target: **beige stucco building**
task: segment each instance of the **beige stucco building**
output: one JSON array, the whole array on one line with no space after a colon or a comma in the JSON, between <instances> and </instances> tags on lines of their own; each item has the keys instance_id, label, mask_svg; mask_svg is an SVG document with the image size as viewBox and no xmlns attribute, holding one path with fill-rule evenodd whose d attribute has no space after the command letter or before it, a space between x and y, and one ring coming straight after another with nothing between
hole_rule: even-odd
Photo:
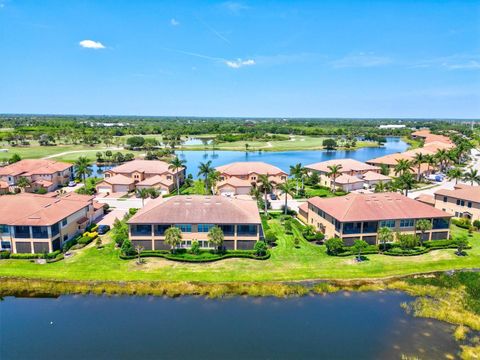
<instances>
[{"instance_id":1,"label":"beige stucco building","mask_svg":"<svg viewBox=\"0 0 480 360\"><path fill-rule=\"evenodd\" d=\"M435 203L435 207L444 211L456 217L462 217L467 218L473 221L480 220L480 186L475 186L463 185L457 184L453 190L443 189L437 191L434 195Z\"/></svg>"},{"instance_id":2,"label":"beige stucco building","mask_svg":"<svg viewBox=\"0 0 480 360\"><path fill-rule=\"evenodd\" d=\"M263 234L259 212L256 201L230 198L222 196L208 196L194 195L192 196L175 196L168 198L159 198L151 201L128 221L129 229L129 237L133 244L142 246L146 250L161 250L170 249L169 245L165 244L165 231L172 226L177 227L182 231L182 247L189 248L194 240L198 240L202 248L211 248L208 242L208 232L212 226L219 226L224 232L224 246L228 249L252 249Z\"/></svg>"},{"instance_id":3,"label":"beige stucco building","mask_svg":"<svg viewBox=\"0 0 480 360\"><path fill-rule=\"evenodd\" d=\"M348 245L352 245L355 240L362 239L371 244L378 243L377 234L380 227L389 227L393 232L408 233L419 233L415 228L417 220L426 219L432 221L432 230L426 232L424 240L448 239L449 235L449 228L451 215L425 204L396 193L357 194L353 193L342 197L328 198L317 197L309 199L307 203L300 205L299 218L306 223L313 226L319 231L325 234L326 238L339 237Z\"/></svg>"}]
</instances>

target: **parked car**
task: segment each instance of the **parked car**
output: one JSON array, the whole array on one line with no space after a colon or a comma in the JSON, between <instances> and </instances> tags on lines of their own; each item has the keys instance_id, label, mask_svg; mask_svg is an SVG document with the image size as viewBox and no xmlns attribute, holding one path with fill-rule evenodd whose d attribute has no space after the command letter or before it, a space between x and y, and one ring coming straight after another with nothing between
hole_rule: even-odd
<instances>
[{"instance_id":1,"label":"parked car","mask_svg":"<svg viewBox=\"0 0 480 360\"><path fill-rule=\"evenodd\" d=\"M68 184L69 187L73 187L76 186L76 182L74 181L70 181Z\"/></svg>"},{"instance_id":2,"label":"parked car","mask_svg":"<svg viewBox=\"0 0 480 360\"><path fill-rule=\"evenodd\" d=\"M276 200L277 198L277 196L276 195L272 193L270 196L271 198L271 200Z\"/></svg>"},{"instance_id":3,"label":"parked car","mask_svg":"<svg viewBox=\"0 0 480 360\"><path fill-rule=\"evenodd\" d=\"M110 226L108 225L99 225L97 230L98 234L102 235L107 233L110 229Z\"/></svg>"}]
</instances>

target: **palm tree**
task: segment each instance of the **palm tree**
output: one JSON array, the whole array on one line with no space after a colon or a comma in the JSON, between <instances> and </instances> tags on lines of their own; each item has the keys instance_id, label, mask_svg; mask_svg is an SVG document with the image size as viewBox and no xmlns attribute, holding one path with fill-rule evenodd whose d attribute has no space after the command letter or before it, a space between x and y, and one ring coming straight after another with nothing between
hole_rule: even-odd
<instances>
[{"instance_id":1,"label":"palm tree","mask_svg":"<svg viewBox=\"0 0 480 360\"><path fill-rule=\"evenodd\" d=\"M254 197L257 201L261 199L261 193L258 187L256 187L252 186L250 191L250 195Z\"/></svg>"},{"instance_id":2,"label":"palm tree","mask_svg":"<svg viewBox=\"0 0 480 360\"><path fill-rule=\"evenodd\" d=\"M211 162L210 160L205 163L202 162L200 163L198 168L199 168L198 176L202 176L204 177L205 185L205 190L207 194L208 192L208 177L213 170L214 170L211 166Z\"/></svg>"},{"instance_id":3,"label":"palm tree","mask_svg":"<svg viewBox=\"0 0 480 360\"><path fill-rule=\"evenodd\" d=\"M383 245L383 251L387 250L386 249L386 243L389 242L393 241L394 235L391 229L387 227L381 227L378 231L378 239Z\"/></svg>"},{"instance_id":4,"label":"palm tree","mask_svg":"<svg viewBox=\"0 0 480 360\"><path fill-rule=\"evenodd\" d=\"M427 154L428 155L424 155L425 161L424 161L427 165L427 173L430 174L430 167L436 164L436 160L434 156Z\"/></svg>"},{"instance_id":5,"label":"palm tree","mask_svg":"<svg viewBox=\"0 0 480 360\"><path fill-rule=\"evenodd\" d=\"M215 194L215 191L216 185L220 179L221 175L220 171L212 170L208 176L208 182L210 186L212 194Z\"/></svg>"},{"instance_id":6,"label":"palm tree","mask_svg":"<svg viewBox=\"0 0 480 360\"><path fill-rule=\"evenodd\" d=\"M179 157L175 157L170 160L169 164L168 169L173 171L175 174L176 183L177 191L177 195L180 195L180 183L178 171L181 168L186 164L186 160L180 159Z\"/></svg>"},{"instance_id":7,"label":"palm tree","mask_svg":"<svg viewBox=\"0 0 480 360\"><path fill-rule=\"evenodd\" d=\"M455 180L455 184L458 184L458 180L462 179L464 175L462 169L458 167L454 167L456 168L451 169L447 172L447 176L449 180Z\"/></svg>"},{"instance_id":8,"label":"palm tree","mask_svg":"<svg viewBox=\"0 0 480 360\"><path fill-rule=\"evenodd\" d=\"M223 245L224 239L224 234L221 228L217 226L213 226L209 231L207 236L210 243L215 246L217 252L222 245Z\"/></svg>"},{"instance_id":9,"label":"palm tree","mask_svg":"<svg viewBox=\"0 0 480 360\"><path fill-rule=\"evenodd\" d=\"M444 172L446 165L446 164L449 160L449 155L447 150L445 149L440 149L436 152L435 157L436 159L440 165L441 171Z\"/></svg>"},{"instance_id":10,"label":"palm tree","mask_svg":"<svg viewBox=\"0 0 480 360\"><path fill-rule=\"evenodd\" d=\"M472 187L474 183L476 183L480 185L480 175L476 169L470 169L468 173L467 171L464 175L463 180L464 180L471 183Z\"/></svg>"},{"instance_id":11,"label":"palm tree","mask_svg":"<svg viewBox=\"0 0 480 360\"><path fill-rule=\"evenodd\" d=\"M287 180L284 184L283 182L279 187L279 188L283 193L285 195L284 212L286 216L288 212L288 196L290 192L291 192L293 188L289 182Z\"/></svg>"},{"instance_id":12,"label":"palm tree","mask_svg":"<svg viewBox=\"0 0 480 360\"><path fill-rule=\"evenodd\" d=\"M387 188L384 182L381 181L374 185L374 192L376 193L385 192Z\"/></svg>"},{"instance_id":13,"label":"palm tree","mask_svg":"<svg viewBox=\"0 0 480 360\"><path fill-rule=\"evenodd\" d=\"M179 246L182 240L182 233L180 229L172 226L165 231L165 240L164 240L166 244L171 246L171 250L173 254L174 253L176 248Z\"/></svg>"},{"instance_id":14,"label":"palm tree","mask_svg":"<svg viewBox=\"0 0 480 360\"><path fill-rule=\"evenodd\" d=\"M410 161L406 159L398 159L394 169L395 175L402 175L412 170L412 165Z\"/></svg>"},{"instance_id":15,"label":"palm tree","mask_svg":"<svg viewBox=\"0 0 480 360\"><path fill-rule=\"evenodd\" d=\"M24 193L26 188L31 186L31 183L29 179L25 177L20 177L17 183L17 185Z\"/></svg>"},{"instance_id":16,"label":"palm tree","mask_svg":"<svg viewBox=\"0 0 480 360\"><path fill-rule=\"evenodd\" d=\"M432 229L432 223L430 220L426 219L421 219L417 221L415 225L416 230L420 230L421 234L420 241L420 246L423 246L423 240L425 232Z\"/></svg>"},{"instance_id":17,"label":"palm tree","mask_svg":"<svg viewBox=\"0 0 480 360\"><path fill-rule=\"evenodd\" d=\"M299 186L299 180L300 178L303 174L303 168L301 163L297 163L296 165L290 166L290 175L294 177L296 181L296 193L298 196Z\"/></svg>"},{"instance_id":18,"label":"palm tree","mask_svg":"<svg viewBox=\"0 0 480 360\"><path fill-rule=\"evenodd\" d=\"M408 172L401 175L401 176L397 178L398 187L404 190L405 190L405 196L408 196L408 191L413 188L415 181L412 174Z\"/></svg>"},{"instance_id":19,"label":"palm tree","mask_svg":"<svg viewBox=\"0 0 480 360\"><path fill-rule=\"evenodd\" d=\"M150 190L146 188L139 188L141 189L137 189L136 192L137 197L141 198L142 200L142 209L144 206L144 200L150 196Z\"/></svg>"},{"instance_id":20,"label":"palm tree","mask_svg":"<svg viewBox=\"0 0 480 360\"><path fill-rule=\"evenodd\" d=\"M340 170L342 169L342 165L341 165L337 164L339 165L334 165L328 166L328 169L331 171L327 173L327 177L328 176L333 178L333 183L332 181L333 186L332 191L335 192L336 188L336 180L337 178L340 174Z\"/></svg>"},{"instance_id":21,"label":"palm tree","mask_svg":"<svg viewBox=\"0 0 480 360\"><path fill-rule=\"evenodd\" d=\"M81 178L83 184L85 185L85 180L86 176L88 176L92 174L91 163L89 159L87 157L81 156L76 160L74 165L76 174Z\"/></svg>"},{"instance_id":22,"label":"palm tree","mask_svg":"<svg viewBox=\"0 0 480 360\"><path fill-rule=\"evenodd\" d=\"M258 181L260 188L260 189L264 194L264 207L265 215L269 214L268 213L268 203L267 194L271 192L273 188L273 184L269 178L267 173L267 175L259 175Z\"/></svg>"},{"instance_id":23,"label":"palm tree","mask_svg":"<svg viewBox=\"0 0 480 360\"><path fill-rule=\"evenodd\" d=\"M421 175L421 166L425 161L426 160L424 155L420 152L417 152L419 153L416 153L412 162L413 164L417 166L417 181L420 181Z\"/></svg>"}]
</instances>

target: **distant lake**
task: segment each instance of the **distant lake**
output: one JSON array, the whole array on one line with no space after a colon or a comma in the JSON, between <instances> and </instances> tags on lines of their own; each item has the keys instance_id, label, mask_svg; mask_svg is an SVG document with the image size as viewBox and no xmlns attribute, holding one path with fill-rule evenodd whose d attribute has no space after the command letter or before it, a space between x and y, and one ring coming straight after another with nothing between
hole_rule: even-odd
<instances>
[{"instance_id":1,"label":"distant lake","mask_svg":"<svg viewBox=\"0 0 480 360\"><path fill-rule=\"evenodd\" d=\"M335 150L331 151L323 150L307 150L293 151L271 152L264 152L252 151L248 152L240 151L197 150L179 150L175 152L180 158L187 161L187 173L192 174L196 179L199 163L211 160L214 167L223 165L234 162L245 161L260 161L268 163L278 167L288 173L290 166L298 163L302 163L302 165L334 159L352 158L361 161L366 161L378 157L394 153L406 151L409 145L398 137L388 137L386 143L380 147L367 147L356 150ZM92 165L92 177L103 177L103 172L113 166L102 166ZM196 138L191 141L201 141Z\"/></svg>"},{"instance_id":2,"label":"distant lake","mask_svg":"<svg viewBox=\"0 0 480 360\"><path fill-rule=\"evenodd\" d=\"M293 151L271 152L263 152L253 151L249 152L237 151L222 151L202 150L196 151L188 150L176 152L179 157L187 161L187 173L191 173L196 178L198 171L198 166L201 162L212 161L212 166L216 167L233 162L244 161L262 161L276 166L288 173L290 166L298 163L302 163L302 165L334 159L352 158L361 161L366 161L378 157L394 153L406 151L409 145L398 137L388 137L386 143L381 147L368 147L355 150L336 150L332 151L320 150L307 150Z\"/></svg>"},{"instance_id":3,"label":"distant lake","mask_svg":"<svg viewBox=\"0 0 480 360\"><path fill-rule=\"evenodd\" d=\"M416 318L406 314L400 306L401 302L413 300L407 295L395 292L341 293L285 299L236 297L227 299L209 300L198 297L163 298L149 297L63 296L59 298L6 298L0 302L0 358L4 360L17 359L213 359L400 359L402 354L423 359L443 359L445 353L455 354L459 349L452 336L452 326L435 320Z\"/></svg>"}]
</instances>

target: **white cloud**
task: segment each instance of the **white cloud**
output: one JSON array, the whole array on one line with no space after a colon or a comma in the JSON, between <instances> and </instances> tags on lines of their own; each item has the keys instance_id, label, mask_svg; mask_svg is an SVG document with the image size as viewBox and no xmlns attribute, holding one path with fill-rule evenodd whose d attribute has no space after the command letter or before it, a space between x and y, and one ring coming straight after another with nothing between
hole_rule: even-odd
<instances>
[{"instance_id":1,"label":"white cloud","mask_svg":"<svg viewBox=\"0 0 480 360\"><path fill-rule=\"evenodd\" d=\"M173 26L179 26L180 24L180 22L174 18L173 17L170 21L170 24Z\"/></svg>"},{"instance_id":2,"label":"white cloud","mask_svg":"<svg viewBox=\"0 0 480 360\"><path fill-rule=\"evenodd\" d=\"M79 44L81 47L93 49L103 49L106 47L100 42L99 42L91 40L83 40L79 42Z\"/></svg>"},{"instance_id":3,"label":"white cloud","mask_svg":"<svg viewBox=\"0 0 480 360\"><path fill-rule=\"evenodd\" d=\"M237 69L245 66L251 66L256 64L254 60L252 59L245 60L239 59L235 60L231 60L233 61L227 60L226 59L225 63L228 67Z\"/></svg>"},{"instance_id":4,"label":"white cloud","mask_svg":"<svg viewBox=\"0 0 480 360\"><path fill-rule=\"evenodd\" d=\"M419 61L411 66L418 68L439 68L449 70L480 70L480 55L464 54L455 54L453 55L435 58Z\"/></svg>"},{"instance_id":5,"label":"white cloud","mask_svg":"<svg viewBox=\"0 0 480 360\"><path fill-rule=\"evenodd\" d=\"M391 58L384 56L379 56L372 53L364 53L362 52L360 53L346 56L340 59L336 60L331 63L334 67L338 68L359 67L373 67L384 66L392 63L393 62Z\"/></svg>"},{"instance_id":6,"label":"white cloud","mask_svg":"<svg viewBox=\"0 0 480 360\"><path fill-rule=\"evenodd\" d=\"M240 11L249 9L249 6L246 5L242 3L233 1L227 1L221 4L224 8L233 13L239 13Z\"/></svg>"}]
</instances>

